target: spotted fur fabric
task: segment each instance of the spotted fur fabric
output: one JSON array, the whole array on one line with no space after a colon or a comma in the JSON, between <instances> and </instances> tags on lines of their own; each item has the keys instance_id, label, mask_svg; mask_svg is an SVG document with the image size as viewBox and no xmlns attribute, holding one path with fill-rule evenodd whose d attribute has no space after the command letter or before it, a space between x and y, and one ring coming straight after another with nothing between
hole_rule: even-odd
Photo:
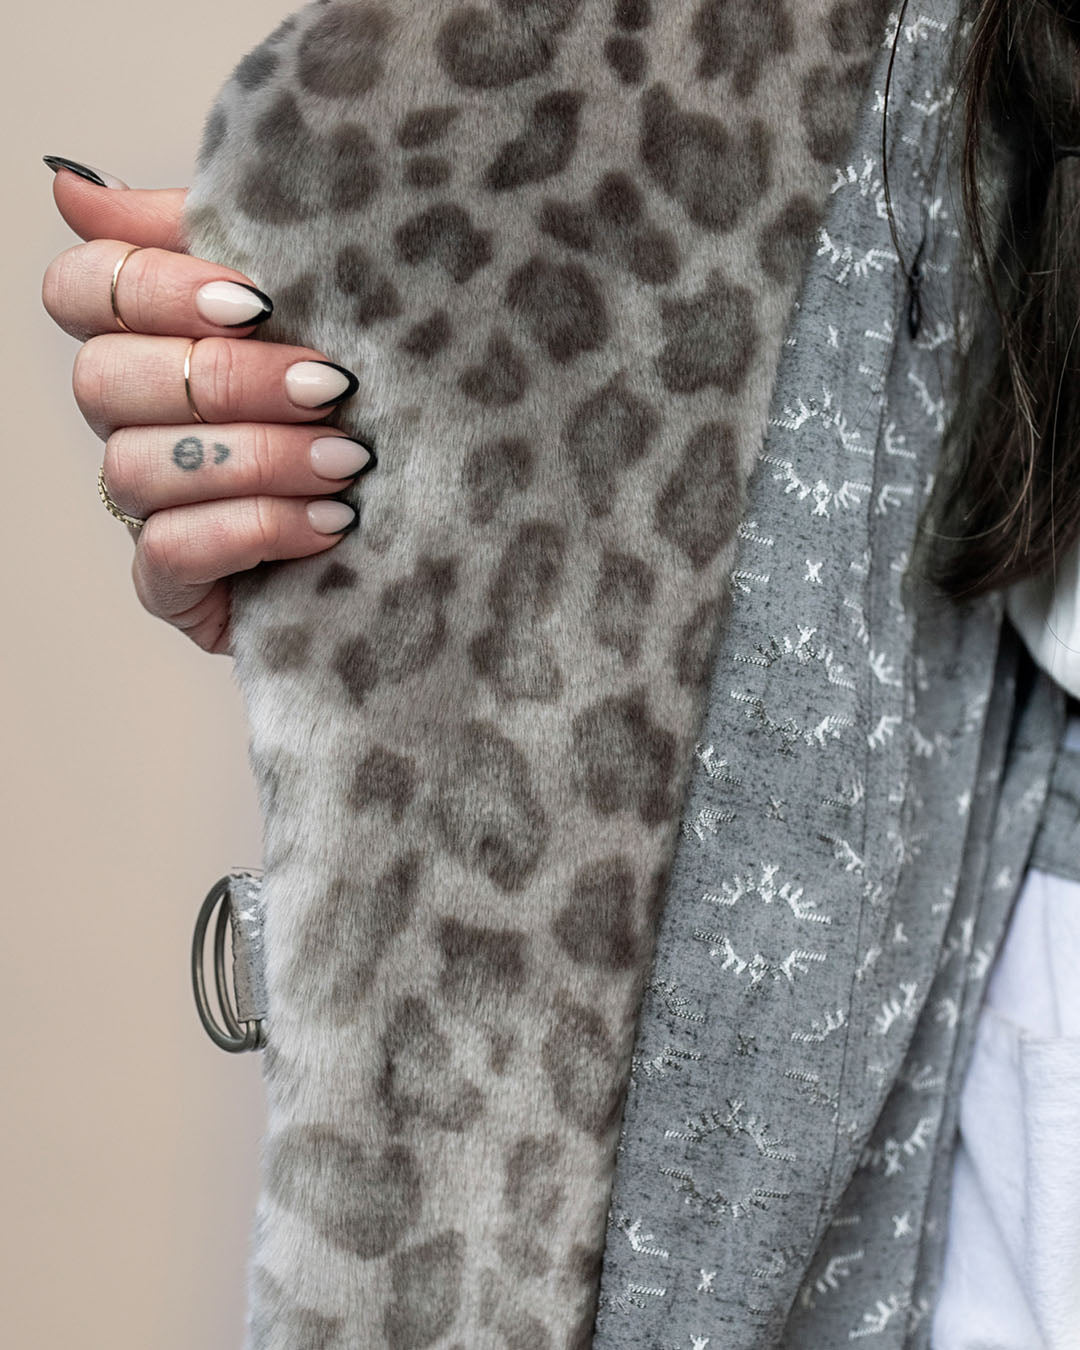
<instances>
[{"instance_id":1,"label":"spotted fur fabric","mask_svg":"<svg viewBox=\"0 0 1080 1350\"><path fill-rule=\"evenodd\" d=\"M569 1350L590 1345L615 1150L631 1051L728 586L747 480L760 450L781 347L834 163L842 158L885 22L880 0L514 0L337 2L308 5L241 62L211 113L187 215L192 252L240 268L276 300L264 337L309 343L358 373L361 386L337 422L376 448L380 465L351 491L361 523L326 556L258 566L234 585L233 641L264 817L269 1118L252 1261L250 1350Z\"/></svg>"}]
</instances>

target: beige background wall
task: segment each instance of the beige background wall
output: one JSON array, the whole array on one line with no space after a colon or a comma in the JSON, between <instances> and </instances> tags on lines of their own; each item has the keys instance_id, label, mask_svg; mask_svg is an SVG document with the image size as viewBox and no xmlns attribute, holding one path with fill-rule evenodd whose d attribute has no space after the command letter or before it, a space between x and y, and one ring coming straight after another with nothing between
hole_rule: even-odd
<instances>
[{"instance_id":1,"label":"beige background wall","mask_svg":"<svg viewBox=\"0 0 1080 1350\"><path fill-rule=\"evenodd\" d=\"M51 257L76 241L53 207L46 152L83 160L140 187L188 183L205 111L237 59L298 4L291 0L188 0L180 7L142 0L59 5L18 3L4 7L9 56L2 93L4 213L3 284L3 516L0 569L6 630L0 646L3 902L0 954L0 1140L4 1172L0 1256L0 1338L20 1350L240 1350L244 1271L263 1106L257 1056L227 1056L210 1045L197 1021L188 983L188 950L195 911L211 883L233 865L260 865L259 819L246 758L246 725L228 658L208 656L140 608L130 581L131 540L95 496L102 447L78 415L69 386L76 343L53 326L39 303L41 277Z\"/></svg>"}]
</instances>

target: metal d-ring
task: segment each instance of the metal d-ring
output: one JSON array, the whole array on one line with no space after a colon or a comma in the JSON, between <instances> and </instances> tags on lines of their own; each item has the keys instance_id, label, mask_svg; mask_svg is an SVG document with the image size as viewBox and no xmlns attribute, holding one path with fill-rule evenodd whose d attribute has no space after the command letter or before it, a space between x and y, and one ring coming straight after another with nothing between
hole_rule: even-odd
<instances>
[{"instance_id":1,"label":"metal d-ring","mask_svg":"<svg viewBox=\"0 0 1080 1350\"><path fill-rule=\"evenodd\" d=\"M219 1048L230 1053L238 1053L263 1049L265 1040L262 1020L240 1024L233 1009L226 973L226 934L229 924L230 876L219 879L210 889L200 909L194 929L191 959L192 980L197 1011L206 1033ZM214 967L216 991L224 1030L218 1023L208 1000L204 966L204 948L206 935L216 907L218 911L214 940Z\"/></svg>"}]
</instances>

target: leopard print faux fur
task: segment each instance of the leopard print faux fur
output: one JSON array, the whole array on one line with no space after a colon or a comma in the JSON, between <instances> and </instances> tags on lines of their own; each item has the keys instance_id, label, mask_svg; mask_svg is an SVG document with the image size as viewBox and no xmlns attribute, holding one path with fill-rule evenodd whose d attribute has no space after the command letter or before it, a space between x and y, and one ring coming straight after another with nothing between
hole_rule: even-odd
<instances>
[{"instance_id":1,"label":"leopard print faux fur","mask_svg":"<svg viewBox=\"0 0 1080 1350\"><path fill-rule=\"evenodd\" d=\"M259 566L234 584L233 645L265 821L270 1114L253 1256L250 1349L565 1350L590 1344L615 1148L635 1029L729 581L746 484L761 447L780 351L834 164L842 157L886 18L881 0L516 0L332 2L309 5L242 61L211 113L187 217L192 252L240 268L276 300L264 337L311 344L358 373L362 385L337 422L376 448L380 465L351 491L361 524L327 556Z\"/></svg>"}]
</instances>

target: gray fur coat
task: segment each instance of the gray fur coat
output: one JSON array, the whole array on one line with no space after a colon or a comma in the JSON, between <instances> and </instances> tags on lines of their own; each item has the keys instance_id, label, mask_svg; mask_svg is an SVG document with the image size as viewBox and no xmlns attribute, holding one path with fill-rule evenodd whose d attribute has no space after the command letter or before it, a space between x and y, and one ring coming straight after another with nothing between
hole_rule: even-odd
<instances>
[{"instance_id":1,"label":"gray fur coat","mask_svg":"<svg viewBox=\"0 0 1080 1350\"><path fill-rule=\"evenodd\" d=\"M919 3L899 33L889 170L903 258L882 216L881 97L896 20L881 3L771 0L484 0L484 4L337 1L308 6L243 60L212 111L187 214L193 251L244 270L277 304L264 337L311 343L361 377L339 424L376 447L380 465L351 491L361 523L329 556L259 566L234 584L234 645L265 821L265 873L257 890L265 964L269 1118L252 1257L249 1350L559 1350L833 1345L864 1334L887 1346L922 1343L941 1235L939 1196L952 1090L984 974L1020 873L991 875L1000 821L1035 830L1062 710L1046 682L1017 686L1018 653L994 597L960 609L932 601L906 571L949 409L949 361L966 340L946 301L958 247L943 116L958 21L949 0Z\"/></svg>"}]
</instances>

